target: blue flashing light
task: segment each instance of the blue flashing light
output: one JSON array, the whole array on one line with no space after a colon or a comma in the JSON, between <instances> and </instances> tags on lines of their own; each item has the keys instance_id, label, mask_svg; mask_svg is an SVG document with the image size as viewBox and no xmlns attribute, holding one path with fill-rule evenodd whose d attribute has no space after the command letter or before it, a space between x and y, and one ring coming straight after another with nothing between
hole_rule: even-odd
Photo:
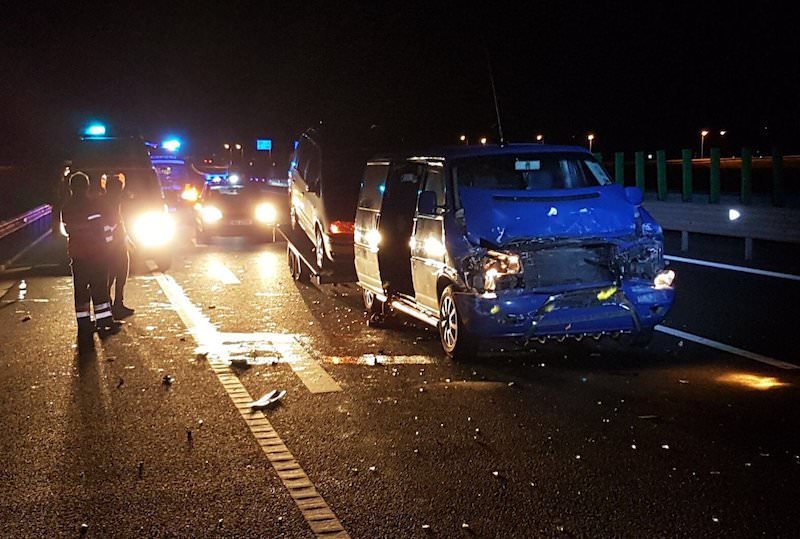
<instances>
[{"instance_id":1,"label":"blue flashing light","mask_svg":"<svg viewBox=\"0 0 800 539\"><path fill-rule=\"evenodd\" d=\"M106 136L106 126L102 124L98 123L92 123L85 128L84 134L90 136Z\"/></svg>"},{"instance_id":2,"label":"blue flashing light","mask_svg":"<svg viewBox=\"0 0 800 539\"><path fill-rule=\"evenodd\" d=\"M380 184L378 188L379 192L384 195L386 187L385 184Z\"/></svg>"},{"instance_id":3,"label":"blue flashing light","mask_svg":"<svg viewBox=\"0 0 800 539\"><path fill-rule=\"evenodd\" d=\"M300 141L296 140L293 143L293 149L296 150L298 148L299 142Z\"/></svg>"},{"instance_id":4,"label":"blue flashing light","mask_svg":"<svg viewBox=\"0 0 800 539\"><path fill-rule=\"evenodd\" d=\"M166 150L170 152L175 152L180 149L181 145L181 141L176 138L172 138L163 141L161 147Z\"/></svg>"},{"instance_id":5,"label":"blue flashing light","mask_svg":"<svg viewBox=\"0 0 800 539\"><path fill-rule=\"evenodd\" d=\"M256 151L272 151L272 139L256 139Z\"/></svg>"}]
</instances>

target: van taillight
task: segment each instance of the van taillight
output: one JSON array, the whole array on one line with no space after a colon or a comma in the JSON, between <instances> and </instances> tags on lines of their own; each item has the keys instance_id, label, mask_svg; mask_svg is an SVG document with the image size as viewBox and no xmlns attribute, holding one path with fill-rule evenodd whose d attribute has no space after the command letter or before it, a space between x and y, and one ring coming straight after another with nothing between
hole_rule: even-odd
<instances>
[{"instance_id":1,"label":"van taillight","mask_svg":"<svg viewBox=\"0 0 800 539\"><path fill-rule=\"evenodd\" d=\"M354 222L342 221L332 221L329 226L329 232L334 235L353 235L355 227Z\"/></svg>"}]
</instances>

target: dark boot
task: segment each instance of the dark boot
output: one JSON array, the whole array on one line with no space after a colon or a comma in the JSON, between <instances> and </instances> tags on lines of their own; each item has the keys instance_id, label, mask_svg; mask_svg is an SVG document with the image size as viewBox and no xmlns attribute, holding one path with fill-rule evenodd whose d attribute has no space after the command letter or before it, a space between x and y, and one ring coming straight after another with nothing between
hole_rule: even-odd
<instances>
[{"instance_id":1,"label":"dark boot","mask_svg":"<svg viewBox=\"0 0 800 539\"><path fill-rule=\"evenodd\" d=\"M112 314L115 319L119 319L126 318L134 314L135 310L130 308L126 306L121 302L113 303L112 310Z\"/></svg>"}]
</instances>

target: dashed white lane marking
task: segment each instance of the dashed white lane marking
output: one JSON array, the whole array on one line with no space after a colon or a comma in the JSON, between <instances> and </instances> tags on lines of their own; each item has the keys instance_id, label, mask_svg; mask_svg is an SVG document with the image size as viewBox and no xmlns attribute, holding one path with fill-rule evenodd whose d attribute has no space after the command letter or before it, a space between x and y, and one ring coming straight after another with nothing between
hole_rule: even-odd
<instances>
[{"instance_id":1,"label":"dashed white lane marking","mask_svg":"<svg viewBox=\"0 0 800 539\"><path fill-rule=\"evenodd\" d=\"M431 356L417 355L394 356L388 355L365 354L360 356L327 356L324 361L335 365L346 364L369 365L369 366L384 365L423 365L432 364L436 361Z\"/></svg>"},{"instance_id":2,"label":"dashed white lane marking","mask_svg":"<svg viewBox=\"0 0 800 539\"><path fill-rule=\"evenodd\" d=\"M756 361L776 367L789 370L800 369L800 366L790 363L778 360L716 341L662 325L656 325L655 330L672 336L707 346Z\"/></svg>"},{"instance_id":3,"label":"dashed white lane marking","mask_svg":"<svg viewBox=\"0 0 800 539\"><path fill-rule=\"evenodd\" d=\"M233 285L240 284L240 280L235 275L225 264L217 260L211 260L209 264L208 271L210 277L227 285Z\"/></svg>"},{"instance_id":4,"label":"dashed white lane marking","mask_svg":"<svg viewBox=\"0 0 800 539\"><path fill-rule=\"evenodd\" d=\"M722 269L747 273L770 277L780 278L789 280L800 281L800 275L796 275L740 266L695 259L669 255L665 255L665 259L672 261Z\"/></svg>"},{"instance_id":5,"label":"dashed white lane marking","mask_svg":"<svg viewBox=\"0 0 800 539\"><path fill-rule=\"evenodd\" d=\"M254 400L224 359L225 346L220 334L210 322L186 296L181 287L171 277L155 271L155 265L148 264L162 289L175 308L178 314L198 343L209 351L209 364L242 417L262 450L298 507L315 536L323 538L349 539L349 535L302 468L288 449L263 412L253 410L249 404Z\"/></svg>"}]
</instances>

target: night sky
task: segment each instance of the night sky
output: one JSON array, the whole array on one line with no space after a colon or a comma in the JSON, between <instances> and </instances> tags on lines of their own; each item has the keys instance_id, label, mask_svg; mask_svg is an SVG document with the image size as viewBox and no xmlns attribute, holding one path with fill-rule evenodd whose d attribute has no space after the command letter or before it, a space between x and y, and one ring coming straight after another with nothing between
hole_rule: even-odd
<instances>
[{"instance_id":1,"label":"night sky","mask_svg":"<svg viewBox=\"0 0 800 539\"><path fill-rule=\"evenodd\" d=\"M493 67L506 140L530 141L541 132L548 142L585 144L588 131L596 134L595 149L602 151L698 147L700 128L712 130L706 143L714 146L720 129L727 129L727 144L800 151L800 46L798 17L767 1L743 9L730 2L689 7L640 2L624 7L598 2L585 5L570 2L450 3L424 7L409 3L348 5L342 2L215 2L212 8L196 2L149 2L130 7L86 5L36 8L21 2L4 8L0 92L0 163L62 158L65 147L90 117L155 139L171 132L184 136L198 155L234 139L250 143L257 136L272 137L280 149L301 129L320 122L356 129L375 124L408 144L456 144L459 134L496 140L496 121L487 66L487 50Z\"/></svg>"}]
</instances>

